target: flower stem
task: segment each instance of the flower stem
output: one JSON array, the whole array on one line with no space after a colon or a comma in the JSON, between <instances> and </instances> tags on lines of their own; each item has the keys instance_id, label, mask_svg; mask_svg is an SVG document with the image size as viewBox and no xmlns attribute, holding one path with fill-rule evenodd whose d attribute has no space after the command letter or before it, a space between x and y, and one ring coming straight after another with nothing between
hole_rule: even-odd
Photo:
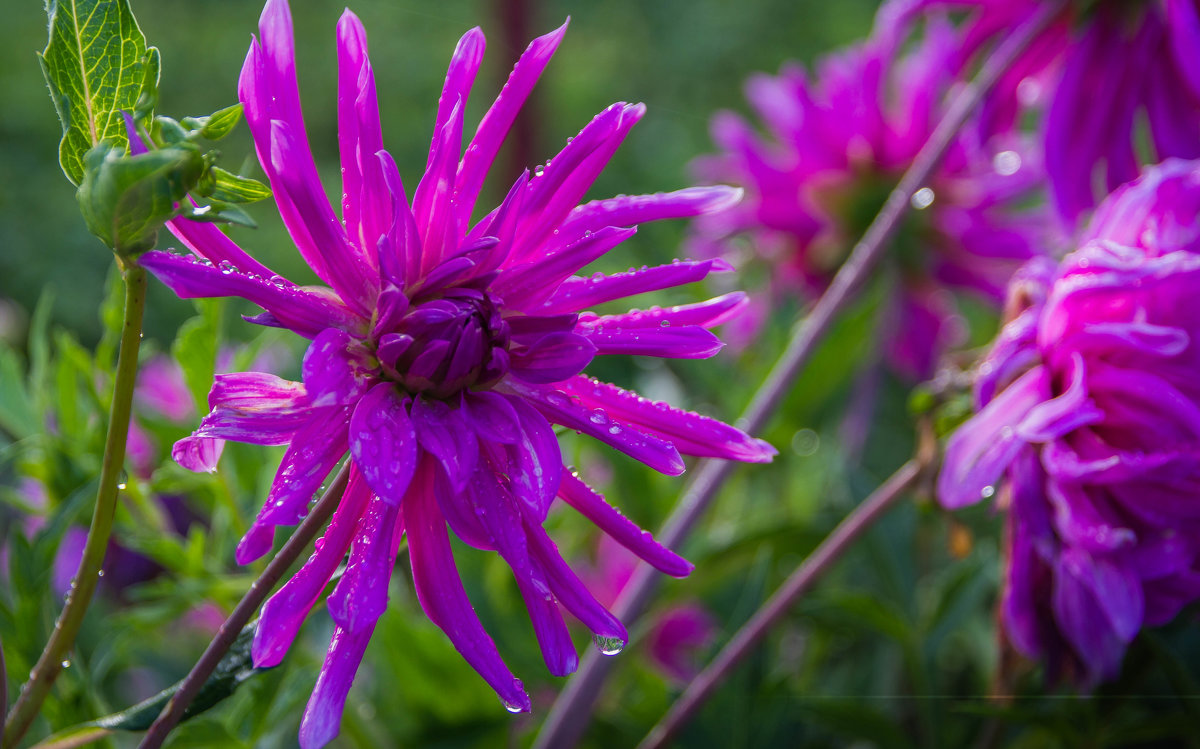
<instances>
[{"instance_id":1,"label":"flower stem","mask_svg":"<svg viewBox=\"0 0 1200 749\"><path fill-rule=\"evenodd\" d=\"M831 326L882 257L890 239L911 206L912 195L926 183L965 122L1020 53L1057 13L1062 1L1043 3L1039 10L1004 40L985 62L972 83L964 85L947 108L940 121L821 297L796 327L789 344L751 400L737 425L752 434L758 434L769 420ZM614 661L593 650L585 655L577 673L572 677L552 707L532 749L562 749L575 745L590 719L591 710ZM730 461L710 459L701 463L691 483L657 537L668 548L678 548L715 496L734 466ZM659 579L652 567L640 563L613 607L613 614L628 624L637 618L647 606Z\"/></svg>"},{"instance_id":2,"label":"flower stem","mask_svg":"<svg viewBox=\"0 0 1200 749\"><path fill-rule=\"evenodd\" d=\"M709 695L791 607L840 557L849 546L915 484L923 468L917 460L909 460L846 517L801 564L763 606L741 627L707 667L689 683L688 687L663 718L648 734L637 749L658 749L666 744Z\"/></svg>"},{"instance_id":3,"label":"flower stem","mask_svg":"<svg viewBox=\"0 0 1200 749\"><path fill-rule=\"evenodd\" d=\"M250 587L181 684L178 690L165 706L139 745L139 749L157 749L182 718L185 711L244 628L293 563L310 544L340 503L347 484L350 464L347 460L319 500L288 540Z\"/></svg>"},{"instance_id":4,"label":"flower stem","mask_svg":"<svg viewBox=\"0 0 1200 749\"><path fill-rule=\"evenodd\" d=\"M96 503L82 556L65 605L55 625L53 632L5 722L2 746L6 749L16 746L38 713L73 645L95 591L111 534L118 500L118 486L124 465L133 394L136 379L147 284L146 270L132 263L122 269L125 292L124 314L112 400Z\"/></svg>"}]
</instances>

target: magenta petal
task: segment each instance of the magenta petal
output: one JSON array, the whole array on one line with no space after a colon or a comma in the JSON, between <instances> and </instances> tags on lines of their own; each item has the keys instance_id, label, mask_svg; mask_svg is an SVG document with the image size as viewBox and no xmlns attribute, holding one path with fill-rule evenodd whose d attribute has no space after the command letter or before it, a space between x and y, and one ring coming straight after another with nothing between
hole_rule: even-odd
<instances>
[{"instance_id":1,"label":"magenta petal","mask_svg":"<svg viewBox=\"0 0 1200 749\"><path fill-rule=\"evenodd\" d=\"M605 410L612 418L639 428L674 444L681 453L705 457L716 457L751 462L769 462L777 452L771 445L723 422L699 414L678 409L664 402L650 401L630 391L580 375L558 385L565 392L576 398L583 405Z\"/></svg>"},{"instance_id":2,"label":"magenta petal","mask_svg":"<svg viewBox=\"0 0 1200 749\"><path fill-rule=\"evenodd\" d=\"M284 326L304 337L312 338L327 328L334 327L352 331L363 327L364 319L346 308L334 297L324 294L318 289L299 287L278 277L267 279L243 272L230 266L222 268L199 262L190 257L159 251L151 251L140 256L139 262L181 298L241 297L263 308Z\"/></svg>"},{"instance_id":3,"label":"magenta petal","mask_svg":"<svg viewBox=\"0 0 1200 749\"><path fill-rule=\"evenodd\" d=\"M224 440L191 436L176 441L172 449L172 459L187 470L198 472L215 472L217 464L223 449Z\"/></svg>"},{"instance_id":4,"label":"magenta petal","mask_svg":"<svg viewBox=\"0 0 1200 749\"><path fill-rule=\"evenodd\" d=\"M294 434L312 415L312 408L303 384L291 382L266 373L247 372L216 375L209 397L211 412L204 417L190 439L219 438L255 444L275 445L288 443ZM191 448L181 448L185 452L190 452Z\"/></svg>"},{"instance_id":5,"label":"magenta petal","mask_svg":"<svg viewBox=\"0 0 1200 749\"><path fill-rule=\"evenodd\" d=\"M597 355L637 355L670 358L699 359L713 357L725 346L716 335L702 327L693 325L661 328L623 328L616 325L589 325L582 322L576 330L595 345Z\"/></svg>"},{"instance_id":6,"label":"magenta petal","mask_svg":"<svg viewBox=\"0 0 1200 749\"><path fill-rule=\"evenodd\" d=\"M457 100L448 120L435 132L431 155L431 165L424 174L414 193L412 209L421 242L421 272L427 273L456 248L458 230L453 192L456 166L459 162L465 102Z\"/></svg>"},{"instance_id":7,"label":"magenta petal","mask_svg":"<svg viewBox=\"0 0 1200 749\"><path fill-rule=\"evenodd\" d=\"M508 398L498 393L487 391L474 392L464 391L460 413L464 421L483 441L510 444L518 440L520 429L518 416Z\"/></svg>"},{"instance_id":8,"label":"magenta petal","mask_svg":"<svg viewBox=\"0 0 1200 749\"><path fill-rule=\"evenodd\" d=\"M685 188L674 192L645 195L622 196L586 203L573 209L560 228L556 243L568 244L589 231L597 231L608 226L631 226L658 220L686 218L726 210L739 202L743 194L743 189L722 185Z\"/></svg>"},{"instance_id":9,"label":"magenta petal","mask_svg":"<svg viewBox=\"0 0 1200 749\"><path fill-rule=\"evenodd\" d=\"M556 30L532 41L520 57L496 100L485 114L461 161L456 180L460 208L468 217L473 210L485 179L513 122L566 32L566 23Z\"/></svg>"},{"instance_id":10,"label":"magenta petal","mask_svg":"<svg viewBox=\"0 0 1200 749\"><path fill-rule=\"evenodd\" d=\"M618 641L623 645L628 641L628 635L622 623L596 600L562 558L555 544L539 525L526 521L527 536L531 554L544 570L554 595L566 608L598 637Z\"/></svg>"},{"instance_id":11,"label":"magenta petal","mask_svg":"<svg viewBox=\"0 0 1200 749\"><path fill-rule=\"evenodd\" d=\"M509 455L511 488L515 496L521 503L526 516L539 523L545 520L550 506L559 488L561 477L561 450L554 430L540 413L521 398L514 397L509 400L519 419L518 440L505 448Z\"/></svg>"},{"instance_id":12,"label":"magenta petal","mask_svg":"<svg viewBox=\"0 0 1200 749\"><path fill-rule=\"evenodd\" d=\"M562 249L537 259L506 267L493 286L511 307L535 312L544 300L549 297L566 278L593 261L601 257L636 233L636 228L619 228L609 227L582 238L577 242Z\"/></svg>"},{"instance_id":13,"label":"magenta petal","mask_svg":"<svg viewBox=\"0 0 1200 749\"><path fill-rule=\"evenodd\" d=\"M514 711L530 711L531 703L521 684L505 666L491 638L483 628L468 599L457 570L443 519L437 511L436 501L433 496L433 464L426 459L418 467L412 486L401 507L408 535L414 587L422 607L431 620L444 631L457 650L497 693L508 708Z\"/></svg>"},{"instance_id":14,"label":"magenta petal","mask_svg":"<svg viewBox=\"0 0 1200 749\"><path fill-rule=\"evenodd\" d=\"M417 438L408 410L411 399L400 392L393 383L384 382L374 386L357 402L350 423L350 450L367 483L385 502L395 505L401 501L410 483L417 461Z\"/></svg>"},{"instance_id":15,"label":"magenta petal","mask_svg":"<svg viewBox=\"0 0 1200 749\"><path fill-rule=\"evenodd\" d=\"M552 387L530 385L514 380L509 380L501 384L508 391L521 396L551 422L579 431L607 444L652 468L668 475L680 475L686 467L673 444L637 429L612 420L603 409L590 409L576 402L566 394Z\"/></svg>"},{"instance_id":16,"label":"magenta petal","mask_svg":"<svg viewBox=\"0 0 1200 749\"><path fill-rule=\"evenodd\" d=\"M442 466L448 479L455 490L463 489L474 470L479 454L478 441L473 430L467 426L460 411L450 407L442 401L418 396L413 402L411 417L422 449L434 457Z\"/></svg>"},{"instance_id":17,"label":"magenta petal","mask_svg":"<svg viewBox=\"0 0 1200 749\"><path fill-rule=\"evenodd\" d=\"M574 672L578 666L578 656L557 603L553 598L548 600L529 584L518 577L518 586L524 600L548 671L555 676L566 676Z\"/></svg>"},{"instance_id":18,"label":"magenta petal","mask_svg":"<svg viewBox=\"0 0 1200 749\"><path fill-rule=\"evenodd\" d=\"M300 749L319 749L333 740L340 731L341 720L349 690L362 660L374 627L373 623L370 628L359 632L350 632L341 627L335 628L325 660L303 715L299 732Z\"/></svg>"},{"instance_id":19,"label":"magenta petal","mask_svg":"<svg viewBox=\"0 0 1200 749\"><path fill-rule=\"evenodd\" d=\"M377 265L376 248L380 237L386 233L390 219L388 196L368 178L368 171L378 169L374 155L383 148L381 129L373 72L368 58L366 34L359 19L347 8L338 23L338 129L342 174L343 194L342 198L343 218L350 238L360 249L369 264Z\"/></svg>"},{"instance_id":20,"label":"magenta petal","mask_svg":"<svg viewBox=\"0 0 1200 749\"><path fill-rule=\"evenodd\" d=\"M511 358L512 371L515 376L532 383L547 384L561 381L579 373L591 362L596 353L596 347L584 336L565 331L550 333L526 348L514 351Z\"/></svg>"},{"instance_id":21,"label":"magenta petal","mask_svg":"<svg viewBox=\"0 0 1200 749\"><path fill-rule=\"evenodd\" d=\"M167 222L167 227L184 245L197 254L218 266L224 263L231 264L244 273L257 275L269 279L277 276L274 272L248 254L213 223L197 221L181 217L177 217Z\"/></svg>"},{"instance_id":22,"label":"magenta petal","mask_svg":"<svg viewBox=\"0 0 1200 749\"><path fill-rule=\"evenodd\" d=\"M1197 57L1197 51L1200 47L1200 13L1193 0L1166 0L1168 36L1176 65L1186 81L1193 98L1200 98L1200 61Z\"/></svg>"},{"instance_id":23,"label":"magenta petal","mask_svg":"<svg viewBox=\"0 0 1200 749\"><path fill-rule=\"evenodd\" d=\"M319 334L308 347L303 358L302 371L306 389L313 407L350 405L364 395L376 379L377 369L371 366L370 355L361 342L340 329L330 328Z\"/></svg>"},{"instance_id":24,"label":"magenta petal","mask_svg":"<svg viewBox=\"0 0 1200 749\"><path fill-rule=\"evenodd\" d=\"M379 278L364 253L351 244L341 223L333 212L314 169L311 173L303 168L304 162L295 158L297 147L294 132L287 123L279 120L272 120L270 124L270 158L276 178L273 184L286 193L304 221L307 233L323 257L328 274L328 281L350 308L364 316L369 316L379 292L380 284Z\"/></svg>"},{"instance_id":25,"label":"magenta petal","mask_svg":"<svg viewBox=\"0 0 1200 749\"><path fill-rule=\"evenodd\" d=\"M617 509L606 502L604 497L589 487L573 471L564 471L558 491L558 496L609 536L642 559L664 573L677 577L685 577L694 569L694 565L653 539L651 535L637 526Z\"/></svg>"},{"instance_id":26,"label":"magenta petal","mask_svg":"<svg viewBox=\"0 0 1200 749\"><path fill-rule=\"evenodd\" d=\"M946 508L957 509L993 495L996 480L1027 443L1016 434L1016 427L1035 405L1043 401L1047 388L1045 369L1038 367L1025 373L982 410L955 431L948 442L942 467L938 477L937 493L940 501Z\"/></svg>"},{"instance_id":27,"label":"magenta petal","mask_svg":"<svg viewBox=\"0 0 1200 749\"><path fill-rule=\"evenodd\" d=\"M596 274L585 277L573 277L565 280L543 306L543 313L573 312L587 309L606 302L634 295L673 287L701 280L711 272L732 270L726 262L717 260L686 261L610 275Z\"/></svg>"},{"instance_id":28,"label":"magenta petal","mask_svg":"<svg viewBox=\"0 0 1200 749\"><path fill-rule=\"evenodd\" d=\"M331 407L314 411L310 419L296 433L283 458L263 507L237 550L236 558L239 564L246 564L266 553L270 547L270 531L274 526L298 523L306 515L309 503L325 478L346 452L348 447L347 432L350 416L350 408Z\"/></svg>"},{"instance_id":29,"label":"magenta petal","mask_svg":"<svg viewBox=\"0 0 1200 749\"><path fill-rule=\"evenodd\" d=\"M486 40L480 28L476 26L461 37L451 58L438 104L438 109L433 132L439 133L453 117L453 111L460 101L465 106L486 49ZM427 173L432 169L436 154L436 145L431 147L426 166ZM461 131L455 145L455 150L461 146Z\"/></svg>"},{"instance_id":30,"label":"magenta petal","mask_svg":"<svg viewBox=\"0 0 1200 749\"><path fill-rule=\"evenodd\" d=\"M371 493L356 468L352 463L346 490L322 539L317 542L314 552L300 569L264 604L256 630L252 650L253 661L256 667L271 667L279 664L294 640L301 626L348 550Z\"/></svg>"},{"instance_id":31,"label":"magenta petal","mask_svg":"<svg viewBox=\"0 0 1200 749\"><path fill-rule=\"evenodd\" d=\"M591 313L581 314L579 319L582 326L589 327L634 328L651 328L694 325L709 328L721 325L736 316L746 307L748 301L745 292L733 292L703 302L676 306L667 308L653 307L647 310L635 310L625 313L599 316Z\"/></svg>"},{"instance_id":32,"label":"magenta petal","mask_svg":"<svg viewBox=\"0 0 1200 749\"><path fill-rule=\"evenodd\" d=\"M386 609L388 597L388 588L395 561L396 549L392 541L399 517L399 505L375 495L369 503L365 514L361 517L347 563L346 571L335 587L327 602L331 616L338 626L350 632L370 632Z\"/></svg>"}]
</instances>

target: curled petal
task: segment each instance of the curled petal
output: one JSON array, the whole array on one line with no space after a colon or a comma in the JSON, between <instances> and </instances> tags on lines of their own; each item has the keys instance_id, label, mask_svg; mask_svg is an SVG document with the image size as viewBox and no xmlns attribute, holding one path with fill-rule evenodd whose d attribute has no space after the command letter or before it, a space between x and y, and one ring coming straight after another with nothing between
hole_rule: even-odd
<instances>
[{"instance_id":1,"label":"curled petal","mask_svg":"<svg viewBox=\"0 0 1200 749\"><path fill-rule=\"evenodd\" d=\"M376 368L372 366L369 354L359 341L340 329L330 328L317 335L306 351L303 359L302 370L306 389L313 407L347 405L356 401L366 393L375 380Z\"/></svg>"},{"instance_id":2,"label":"curled petal","mask_svg":"<svg viewBox=\"0 0 1200 749\"><path fill-rule=\"evenodd\" d=\"M432 621L444 631L457 650L497 693L508 708L514 711L530 711L531 704L522 684L505 666L492 640L483 628L468 599L457 571L445 526L433 496L433 463L427 458L419 464L410 490L401 506L408 537L414 585L421 606Z\"/></svg>"},{"instance_id":3,"label":"curled petal","mask_svg":"<svg viewBox=\"0 0 1200 749\"><path fill-rule=\"evenodd\" d=\"M555 332L542 337L526 348L514 351L511 358L512 371L515 376L532 383L547 384L562 381L579 373L589 364L596 354L596 346L584 336L570 332Z\"/></svg>"}]
</instances>

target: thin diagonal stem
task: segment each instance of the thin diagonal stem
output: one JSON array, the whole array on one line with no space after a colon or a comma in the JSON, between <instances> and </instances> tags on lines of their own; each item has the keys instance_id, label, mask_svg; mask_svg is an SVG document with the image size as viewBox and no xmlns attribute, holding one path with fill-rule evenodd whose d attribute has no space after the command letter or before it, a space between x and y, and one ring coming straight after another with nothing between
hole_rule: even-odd
<instances>
[{"instance_id":1,"label":"thin diagonal stem","mask_svg":"<svg viewBox=\"0 0 1200 749\"><path fill-rule=\"evenodd\" d=\"M794 572L767 602L741 627L707 667L689 683L688 687L663 718L648 734L637 749L658 749L666 744L737 664L755 647L771 628L795 603L840 557L847 548L913 486L920 474L921 466L915 459L906 463L851 512Z\"/></svg>"},{"instance_id":2,"label":"thin diagonal stem","mask_svg":"<svg viewBox=\"0 0 1200 749\"><path fill-rule=\"evenodd\" d=\"M799 322L787 347L754 396L737 424L751 434L760 433L841 311L845 309L885 252L888 242L910 207L913 196L928 180L967 119L1028 43L1055 15L1062 2L1047 2L1026 22L1016 29L987 59L973 82L965 85L954 98L935 129L830 284L805 318ZM614 662L591 650L554 704L532 749L563 749L574 746L588 723L593 705ZM710 459L701 463L689 487L659 533L659 540L671 549L678 547L710 504L734 466L729 461ZM614 615L626 622L634 621L646 607L659 580L652 567L643 563L638 566L613 608Z\"/></svg>"},{"instance_id":3,"label":"thin diagonal stem","mask_svg":"<svg viewBox=\"0 0 1200 749\"><path fill-rule=\"evenodd\" d=\"M218 633L181 684L179 689L165 706L139 745L139 749L157 749L182 718L185 711L236 639L293 563L309 546L338 506L345 491L351 462L347 461L317 503L256 580L221 627Z\"/></svg>"},{"instance_id":4,"label":"thin diagonal stem","mask_svg":"<svg viewBox=\"0 0 1200 749\"><path fill-rule=\"evenodd\" d=\"M96 503L82 556L66 603L44 649L6 720L2 745L6 749L16 746L38 713L74 643L96 588L113 526L118 499L118 485L124 465L133 394L136 379L147 284L146 271L134 263L123 269L125 292L124 317L112 400Z\"/></svg>"}]
</instances>

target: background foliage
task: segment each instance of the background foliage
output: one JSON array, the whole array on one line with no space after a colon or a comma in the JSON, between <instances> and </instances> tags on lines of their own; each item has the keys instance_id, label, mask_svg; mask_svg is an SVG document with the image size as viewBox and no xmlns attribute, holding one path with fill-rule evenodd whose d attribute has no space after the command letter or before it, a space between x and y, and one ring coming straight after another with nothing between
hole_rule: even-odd
<instances>
[{"instance_id":1,"label":"background foliage","mask_svg":"<svg viewBox=\"0 0 1200 749\"><path fill-rule=\"evenodd\" d=\"M1198 646L1184 622L1138 641L1125 677L1093 701L1077 700L1044 685L1038 672L1017 668L1019 700L988 701L999 659L992 611L998 576L998 524L985 507L951 519L923 498L894 510L734 675L678 740L681 746L946 746L1171 745L1193 737ZM45 15L38 3L25 2L7 10L0 31L0 277L0 545L0 624L11 695L40 650L61 601L50 583L57 548L71 526L86 523L119 318L109 252L87 233L56 160L60 131L33 53L45 43ZM684 551L698 568L688 581L667 581L606 690L584 743L597 747L632 745L658 719L680 687L645 658L642 642L658 616L677 604L699 604L713 616L717 636L695 656L702 664L856 502L913 452L908 389L880 370L875 328L878 293L870 289L812 363L765 435L782 453L774 465L740 470ZM559 2L531 2L532 38L571 16L571 29L539 89L538 157L545 158L601 108L616 99L647 102L649 111L595 188L595 196L675 189L688 183L687 161L710 150L709 116L720 108L746 109L740 86L751 71L775 71L787 58L805 61L868 33L875 4L862 0L836 3L698 0ZM189 432L196 417L172 418L142 406L137 418L156 446L160 469L127 479L116 538L166 571L130 586L104 588L35 736L124 708L180 678L200 653L218 617L235 603L259 567L235 567L232 548L260 502L280 452L231 443L217 477L189 475L165 459L171 441ZM349 702L339 746L517 747L528 743L562 682L546 675L514 585L499 559L460 548L459 565L482 620L534 698L534 715L513 718L417 607L402 563L392 583L392 605L379 625ZM475 122L519 51L502 41L499 3L446 0L435 4L365 0L353 6L369 31L387 145L408 177L423 164L444 65L459 35L482 24L491 46L467 121ZM177 116L211 112L234 102L236 79L260 6L239 0L134 2L146 39L164 51L160 112ZM319 610L283 666L250 678L231 700L180 728L171 746L291 746L332 626ZM147 351L176 355L199 410L220 351L237 351L238 369L268 350L279 374L295 376L299 342L242 325L236 303L191 305L153 283L146 325ZM759 344L705 362L605 361L593 375L732 420L741 409L787 337L799 301L773 315ZM295 4L301 83L311 141L331 195L337 173L334 26L342 4L311 0ZM683 485L581 443L565 447L582 471L643 527L658 527ZM269 205L247 206L260 229L236 229L239 241L269 265L300 281L307 272ZM681 256L682 225L646 227L617 261L641 266ZM574 515L556 511L549 520L555 539L583 567L601 567L594 530ZM224 164L234 170L253 155L242 127L220 144ZM19 481L31 477L46 486L47 506L37 508ZM192 523L176 533L167 508L181 501ZM976 323L976 344L992 335L994 320ZM32 532L21 518L44 515L50 522Z\"/></svg>"}]
</instances>

